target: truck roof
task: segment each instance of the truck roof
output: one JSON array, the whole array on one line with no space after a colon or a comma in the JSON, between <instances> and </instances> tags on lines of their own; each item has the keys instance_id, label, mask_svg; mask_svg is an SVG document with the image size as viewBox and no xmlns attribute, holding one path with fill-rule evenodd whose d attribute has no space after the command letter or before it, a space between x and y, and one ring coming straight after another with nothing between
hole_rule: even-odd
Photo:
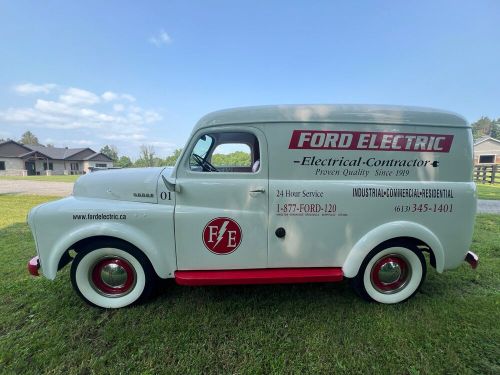
<instances>
[{"instance_id":1,"label":"truck roof","mask_svg":"<svg viewBox=\"0 0 500 375\"><path fill-rule=\"evenodd\" d=\"M287 123L293 122L328 123L399 124L447 127L470 127L464 117L455 113L436 109L419 107L403 106L371 105L339 105L323 104L321 105L277 105L245 107L222 110L210 113L201 118L197 124L195 130L216 125L234 124Z\"/></svg>"}]
</instances>

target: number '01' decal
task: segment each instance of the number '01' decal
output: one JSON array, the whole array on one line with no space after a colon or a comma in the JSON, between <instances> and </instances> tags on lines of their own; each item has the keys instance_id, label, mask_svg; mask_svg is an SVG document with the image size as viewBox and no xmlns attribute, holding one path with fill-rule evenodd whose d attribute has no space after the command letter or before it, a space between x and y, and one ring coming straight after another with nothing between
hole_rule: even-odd
<instances>
[{"instance_id":1,"label":"number '01' decal","mask_svg":"<svg viewBox=\"0 0 500 375\"><path fill-rule=\"evenodd\" d=\"M171 192L161 192L160 195L160 199L163 200L171 200Z\"/></svg>"}]
</instances>

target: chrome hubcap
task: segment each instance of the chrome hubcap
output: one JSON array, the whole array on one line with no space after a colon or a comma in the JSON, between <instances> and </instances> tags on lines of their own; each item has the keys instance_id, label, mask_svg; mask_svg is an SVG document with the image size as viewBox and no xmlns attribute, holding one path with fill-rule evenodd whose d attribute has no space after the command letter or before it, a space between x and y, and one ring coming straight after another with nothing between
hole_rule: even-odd
<instances>
[{"instance_id":1,"label":"chrome hubcap","mask_svg":"<svg viewBox=\"0 0 500 375\"><path fill-rule=\"evenodd\" d=\"M124 285L127 280L127 272L124 267L120 265L112 263L108 263L102 267L100 276L102 281L107 285L114 288L120 287Z\"/></svg>"},{"instance_id":2,"label":"chrome hubcap","mask_svg":"<svg viewBox=\"0 0 500 375\"><path fill-rule=\"evenodd\" d=\"M400 265L397 263L392 261L388 261L390 262L385 263L381 266L379 271L378 273L378 277L381 282L387 284L393 283L398 280L401 276L402 271Z\"/></svg>"},{"instance_id":3,"label":"chrome hubcap","mask_svg":"<svg viewBox=\"0 0 500 375\"><path fill-rule=\"evenodd\" d=\"M126 260L120 257L106 257L97 260L89 270L89 277L90 283L93 289L100 294L107 297L120 297L125 295L132 291L136 283L136 272L132 265Z\"/></svg>"},{"instance_id":4,"label":"chrome hubcap","mask_svg":"<svg viewBox=\"0 0 500 375\"><path fill-rule=\"evenodd\" d=\"M390 294L398 292L406 287L411 279L412 271L410 263L402 255L396 254L392 254L381 257L373 266L370 275L372 286L379 292L386 294Z\"/></svg>"}]
</instances>

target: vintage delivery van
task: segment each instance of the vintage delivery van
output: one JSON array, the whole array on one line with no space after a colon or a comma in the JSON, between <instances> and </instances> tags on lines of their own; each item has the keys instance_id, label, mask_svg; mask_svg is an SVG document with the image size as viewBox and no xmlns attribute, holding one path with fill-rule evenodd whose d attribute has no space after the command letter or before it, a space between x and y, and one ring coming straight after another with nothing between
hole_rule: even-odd
<instances>
[{"instance_id":1,"label":"vintage delivery van","mask_svg":"<svg viewBox=\"0 0 500 375\"><path fill-rule=\"evenodd\" d=\"M79 178L70 197L38 206L29 213L28 222L35 238L37 254L28 264L29 271L36 276L40 267L47 278L54 279L58 270L71 262L71 281L77 293L89 303L106 308L120 308L144 299L158 279L174 278L179 285L212 285L351 281L355 290L365 299L390 304L406 300L415 294L424 280L427 268L424 253L429 253L429 262L439 273L457 267L465 260L475 267L479 259L469 251L476 209L475 185L472 181L472 130L463 117L439 110L407 107L340 105L242 107L208 114L199 121L174 168L129 169L94 172ZM223 165L219 156L235 151L240 157L231 165Z\"/></svg>"}]
</instances>

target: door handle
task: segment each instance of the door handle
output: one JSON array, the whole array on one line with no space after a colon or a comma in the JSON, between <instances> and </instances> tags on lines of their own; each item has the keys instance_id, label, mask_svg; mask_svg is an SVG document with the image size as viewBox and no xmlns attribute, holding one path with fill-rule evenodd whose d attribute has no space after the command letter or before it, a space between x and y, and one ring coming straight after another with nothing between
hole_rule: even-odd
<instances>
[{"instance_id":1,"label":"door handle","mask_svg":"<svg viewBox=\"0 0 500 375\"><path fill-rule=\"evenodd\" d=\"M250 193L264 193L265 191L265 189L261 188L259 189L251 190Z\"/></svg>"}]
</instances>

